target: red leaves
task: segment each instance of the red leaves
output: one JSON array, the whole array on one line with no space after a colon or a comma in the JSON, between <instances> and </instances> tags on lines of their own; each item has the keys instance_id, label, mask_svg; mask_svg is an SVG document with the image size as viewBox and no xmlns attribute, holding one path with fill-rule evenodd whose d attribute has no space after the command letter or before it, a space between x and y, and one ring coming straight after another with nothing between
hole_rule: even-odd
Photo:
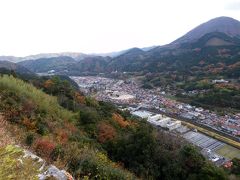
<instances>
[{"instance_id":1,"label":"red leaves","mask_svg":"<svg viewBox=\"0 0 240 180\"><path fill-rule=\"evenodd\" d=\"M55 147L55 144L49 140L45 139L40 139L36 141L35 149L38 155L39 155L46 158L50 158L50 156Z\"/></svg>"}]
</instances>

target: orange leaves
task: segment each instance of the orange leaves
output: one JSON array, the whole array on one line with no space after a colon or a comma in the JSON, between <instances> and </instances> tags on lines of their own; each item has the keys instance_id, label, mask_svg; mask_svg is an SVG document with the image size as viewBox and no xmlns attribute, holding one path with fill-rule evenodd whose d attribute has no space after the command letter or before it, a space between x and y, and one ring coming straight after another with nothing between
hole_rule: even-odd
<instances>
[{"instance_id":1,"label":"orange leaves","mask_svg":"<svg viewBox=\"0 0 240 180\"><path fill-rule=\"evenodd\" d=\"M125 127L130 125L130 123L129 122L124 120L124 119L120 114L114 113L112 117L114 121L115 120L121 127Z\"/></svg>"},{"instance_id":2,"label":"orange leaves","mask_svg":"<svg viewBox=\"0 0 240 180\"><path fill-rule=\"evenodd\" d=\"M45 81L43 86L45 86L43 87L47 89L53 86L54 84L54 82L50 79L46 81Z\"/></svg>"},{"instance_id":3,"label":"orange leaves","mask_svg":"<svg viewBox=\"0 0 240 180\"><path fill-rule=\"evenodd\" d=\"M109 140L111 140L116 137L116 130L110 125L106 123L103 122L99 124L98 127L98 136L97 138L100 143L103 143Z\"/></svg>"},{"instance_id":4,"label":"orange leaves","mask_svg":"<svg viewBox=\"0 0 240 180\"><path fill-rule=\"evenodd\" d=\"M50 158L50 156L53 151L55 147L55 144L49 140L45 139L40 139L36 141L35 149L38 155L42 156L46 158Z\"/></svg>"},{"instance_id":5,"label":"orange leaves","mask_svg":"<svg viewBox=\"0 0 240 180\"><path fill-rule=\"evenodd\" d=\"M68 132L62 129L58 129L57 134L57 139L60 144L66 144L68 140L69 137Z\"/></svg>"},{"instance_id":6,"label":"orange leaves","mask_svg":"<svg viewBox=\"0 0 240 180\"><path fill-rule=\"evenodd\" d=\"M31 122L31 120L29 118L25 117L24 117L22 121L22 123L28 130L32 130L36 129L36 123L35 122Z\"/></svg>"},{"instance_id":7,"label":"orange leaves","mask_svg":"<svg viewBox=\"0 0 240 180\"><path fill-rule=\"evenodd\" d=\"M75 98L78 103L82 104L86 104L86 102L85 97L78 92L75 92Z\"/></svg>"},{"instance_id":8,"label":"orange leaves","mask_svg":"<svg viewBox=\"0 0 240 180\"><path fill-rule=\"evenodd\" d=\"M69 122L65 122L64 125L64 126L66 129L67 130L71 132L72 134L77 132L77 129L74 124Z\"/></svg>"}]
</instances>

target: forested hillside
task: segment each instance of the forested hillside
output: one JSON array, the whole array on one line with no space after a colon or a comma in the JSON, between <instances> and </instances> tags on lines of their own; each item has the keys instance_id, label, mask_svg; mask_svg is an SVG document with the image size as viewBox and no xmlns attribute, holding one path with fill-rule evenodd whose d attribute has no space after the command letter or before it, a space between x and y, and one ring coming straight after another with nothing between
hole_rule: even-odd
<instances>
[{"instance_id":1,"label":"forested hillside","mask_svg":"<svg viewBox=\"0 0 240 180\"><path fill-rule=\"evenodd\" d=\"M57 77L53 77L46 79L32 79L23 81L8 75L2 75L0 78L0 109L3 116L16 130L13 135L19 140L19 144L26 146L41 157L61 168L65 169L77 178L104 179L203 179L227 179L228 173L221 168L216 167L210 162L204 158L196 148L188 144L182 139L159 131L144 121L131 116L126 112L122 112L112 105L107 103L97 101L89 97L85 97L82 93L72 87L68 81L63 81Z\"/></svg>"}]
</instances>

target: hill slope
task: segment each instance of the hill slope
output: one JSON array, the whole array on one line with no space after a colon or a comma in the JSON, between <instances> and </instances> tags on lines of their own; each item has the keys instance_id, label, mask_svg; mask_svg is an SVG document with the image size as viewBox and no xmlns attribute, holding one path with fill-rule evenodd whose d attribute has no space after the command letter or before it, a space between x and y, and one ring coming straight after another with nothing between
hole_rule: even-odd
<instances>
[{"instance_id":1,"label":"hill slope","mask_svg":"<svg viewBox=\"0 0 240 180\"><path fill-rule=\"evenodd\" d=\"M27 83L13 77L4 75L0 77L0 109L4 117L15 129L14 136L18 138L20 143L27 146L48 162L52 163L59 167L62 167L69 172L76 178L105 179L175 179L181 177L180 179L186 179L194 176L197 179L206 179L208 176L216 179L226 179L227 175L222 169L214 166L201 155L198 150L187 144L183 139L160 132L141 119L136 119L125 112L120 111L110 104L99 102L91 98L83 96L81 93L73 89L66 81L62 81L56 77L32 83L37 84L43 91L40 90ZM54 95L55 97L45 94L47 93Z\"/></svg>"},{"instance_id":2,"label":"hill slope","mask_svg":"<svg viewBox=\"0 0 240 180\"><path fill-rule=\"evenodd\" d=\"M60 57L42 58L34 60L29 60L18 63L19 64L29 69L34 72L46 72L53 69L59 70L63 70L67 68L65 67L70 64L72 64L76 62L73 58L66 56L60 56Z\"/></svg>"},{"instance_id":3,"label":"hill slope","mask_svg":"<svg viewBox=\"0 0 240 180\"><path fill-rule=\"evenodd\" d=\"M11 70L16 72L20 74L29 74L29 75L33 74L32 72L23 66L22 66L18 64L7 61L0 61L0 69L3 70L5 69L6 70L12 71Z\"/></svg>"},{"instance_id":4,"label":"hill slope","mask_svg":"<svg viewBox=\"0 0 240 180\"><path fill-rule=\"evenodd\" d=\"M59 103L64 101L61 93L61 102L55 97L50 96L30 85L18 79L5 75L0 78L0 96L1 98L0 109L3 114L4 118L14 126L18 127L13 135L19 140L18 143L29 146L38 155L43 158L48 162L55 163L62 167L64 167L76 177L80 177L79 171L81 168L81 177L88 176L92 177L97 176L107 179L132 179L134 176L122 168L118 167L111 161L106 156L103 151L97 151L97 143L87 137L82 128L78 128L76 114L60 106ZM61 87L50 93L62 92L62 88L64 88L66 94L67 88L70 88L67 96L73 90L65 83L60 83ZM50 88L51 84L48 80L45 84L45 88ZM65 106L69 108L70 106L66 103L71 101L65 101ZM81 97L78 93L77 99ZM77 107L77 102L74 103Z\"/></svg>"},{"instance_id":5,"label":"hill slope","mask_svg":"<svg viewBox=\"0 0 240 180\"><path fill-rule=\"evenodd\" d=\"M240 23L239 21L229 17L219 17L213 19L198 26L183 36L173 42L174 43L179 43L177 44L188 42L192 42L199 39L200 38L204 35L213 32L220 32L232 37L240 36Z\"/></svg>"}]
</instances>

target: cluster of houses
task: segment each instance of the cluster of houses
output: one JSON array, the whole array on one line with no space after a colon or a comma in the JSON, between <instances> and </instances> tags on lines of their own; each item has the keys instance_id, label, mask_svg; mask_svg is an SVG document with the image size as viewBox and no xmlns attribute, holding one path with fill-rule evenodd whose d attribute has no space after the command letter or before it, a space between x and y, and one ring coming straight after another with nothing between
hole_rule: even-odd
<instances>
[{"instance_id":1,"label":"cluster of houses","mask_svg":"<svg viewBox=\"0 0 240 180\"><path fill-rule=\"evenodd\" d=\"M197 123L203 124L216 130L223 132L240 139L240 114L229 115L221 116L215 113L205 109L189 105L185 103L179 102L166 96L165 92L161 91L160 88L148 90L141 88L137 84L134 80L128 80L128 82L121 80L100 77L87 76L83 77L72 77L80 86L82 91L86 91L88 94L92 89L96 89L96 92L94 94L96 99L103 101L109 101L113 103L119 104L134 105L140 105L150 109L158 109L164 112L173 114L180 117L186 118L193 121ZM219 80L214 80L213 83L225 83L226 80L221 79Z\"/></svg>"},{"instance_id":2,"label":"cluster of houses","mask_svg":"<svg viewBox=\"0 0 240 180\"><path fill-rule=\"evenodd\" d=\"M172 133L177 133L190 142L202 149L202 154L217 165L222 165L229 160L215 153L216 149L222 148L225 144L202 134L194 130L190 130L187 126L182 125L181 121L159 114L153 113L148 109L156 109L162 112L173 114L179 117L187 118L188 119L226 133L235 136L240 136L240 114L220 116L208 110L198 107L192 106L188 104L179 102L175 100L168 98L165 93L159 89L146 90L141 88L133 81L129 80L128 82L108 78L85 76L87 77L72 77L72 79L76 81L80 87L86 94L90 94L93 88L95 98L102 101L109 101L118 104L124 104L128 106L128 110L134 115L147 120L151 124L164 130L170 131ZM225 80L216 80L212 83L226 83ZM136 109L129 106L138 106Z\"/></svg>"}]
</instances>

